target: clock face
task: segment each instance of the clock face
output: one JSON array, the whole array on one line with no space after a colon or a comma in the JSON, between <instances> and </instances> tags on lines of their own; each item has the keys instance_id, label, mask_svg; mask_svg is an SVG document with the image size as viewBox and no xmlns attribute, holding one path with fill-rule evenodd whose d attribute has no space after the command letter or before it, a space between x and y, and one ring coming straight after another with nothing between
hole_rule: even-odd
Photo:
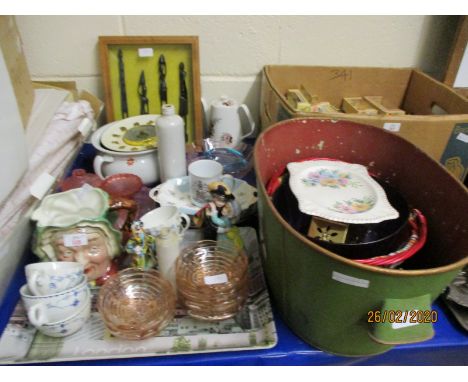
<instances>
[{"instance_id":1,"label":"clock face","mask_svg":"<svg viewBox=\"0 0 468 382\"><path fill-rule=\"evenodd\" d=\"M101 139L101 144L106 148L113 151L122 152L137 152L149 150L157 148L157 140L155 122L156 118L151 118L151 116L139 116L135 121L135 117L134 117L113 123L103 132Z\"/></svg>"}]
</instances>

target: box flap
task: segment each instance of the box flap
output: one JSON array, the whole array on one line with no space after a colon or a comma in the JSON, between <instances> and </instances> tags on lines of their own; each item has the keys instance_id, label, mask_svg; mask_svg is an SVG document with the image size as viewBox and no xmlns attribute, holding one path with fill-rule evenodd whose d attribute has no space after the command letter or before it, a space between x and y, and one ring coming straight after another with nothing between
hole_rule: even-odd
<instances>
[{"instance_id":1,"label":"box flap","mask_svg":"<svg viewBox=\"0 0 468 382\"><path fill-rule=\"evenodd\" d=\"M23 52L22 43L16 24L14 16L0 16L0 47L3 54L15 95L24 129L26 127L33 105L34 97L34 93L30 76L25 57Z\"/></svg>"},{"instance_id":2,"label":"box flap","mask_svg":"<svg viewBox=\"0 0 468 382\"><path fill-rule=\"evenodd\" d=\"M419 115L433 115L433 106L437 106L449 114L468 114L468 99L462 97L452 88L436 80L424 73L418 70L414 70L409 81L405 99L403 105L403 109L412 114Z\"/></svg>"}]
</instances>

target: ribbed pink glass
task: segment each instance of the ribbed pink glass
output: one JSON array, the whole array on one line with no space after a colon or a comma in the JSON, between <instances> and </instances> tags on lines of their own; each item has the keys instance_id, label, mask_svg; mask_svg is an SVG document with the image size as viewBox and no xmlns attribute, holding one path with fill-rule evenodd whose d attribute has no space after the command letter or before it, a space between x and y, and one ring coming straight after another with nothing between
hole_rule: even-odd
<instances>
[{"instance_id":1,"label":"ribbed pink glass","mask_svg":"<svg viewBox=\"0 0 468 382\"><path fill-rule=\"evenodd\" d=\"M198 319L211 321L222 320L233 316L238 313L246 301L248 294L248 260L244 252L221 246L214 241L200 241L182 251L176 262L176 278L179 301L187 310L189 315Z\"/></svg>"},{"instance_id":2,"label":"ribbed pink glass","mask_svg":"<svg viewBox=\"0 0 468 382\"><path fill-rule=\"evenodd\" d=\"M101 288L98 298L98 309L107 328L113 335L126 339L138 340L157 335L174 317L176 298L174 290L170 282L163 278L157 270L145 270L137 268L128 268L111 277Z\"/></svg>"}]
</instances>

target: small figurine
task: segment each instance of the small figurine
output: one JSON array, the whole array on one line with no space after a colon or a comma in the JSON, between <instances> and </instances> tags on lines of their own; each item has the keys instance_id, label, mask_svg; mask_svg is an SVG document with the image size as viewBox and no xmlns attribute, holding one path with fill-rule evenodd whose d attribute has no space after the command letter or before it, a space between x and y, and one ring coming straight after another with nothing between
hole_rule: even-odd
<instances>
[{"instance_id":1,"label":"small figurine","mask_svg":"<svg viewBox=\"0 0 468 382\"><path fill-rule=\"evenodd\" d=\"M208 189L212 199L206 208L206 214L208 218L206 221L205 234L205 239L216 240L217 234L220 233L226 233L232 229L234 223L236 223L241 212L241 209L230 189L225 183L217 181L209 184Z\"/></svg>"},{"instance_id":2,"label":"small figurine","mask_svg":"<svg viewBox=\"0 0 468 382\"><path fill-rule=\"evenodd\" d=\"M132 265L136 267L146 269L157 268L156 247L156 243L155 238L143 231L143 222L139 220L132 222L131 229L131 236L126 245L126 249L127 253L135 255L133 257Z\"/></svg>"}]
</instances>

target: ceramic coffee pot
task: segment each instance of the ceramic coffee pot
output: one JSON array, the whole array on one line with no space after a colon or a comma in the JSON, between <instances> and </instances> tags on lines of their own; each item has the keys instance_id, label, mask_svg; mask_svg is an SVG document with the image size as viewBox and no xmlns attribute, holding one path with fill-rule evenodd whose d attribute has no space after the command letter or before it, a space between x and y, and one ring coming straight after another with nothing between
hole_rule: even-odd
<instances>
[{"instance_id":1,"label":"ceramic coffee pot","mask_svg":"<svg viewBox=\"0 0 468 382\"><path fill-rule=\"evenodd\" d=\"M212 139L216 142L218 147L227 147L234 148L238 146L243 139L251 135L255 129L255 124L248 108L244 103L240 105L233 99L226 96L222 96L218 99L211 103L211 113L209 121L212 126ZM248 126L243 126L241 115L244 114L248 122Z\"/></svg>"}]
</instances>

